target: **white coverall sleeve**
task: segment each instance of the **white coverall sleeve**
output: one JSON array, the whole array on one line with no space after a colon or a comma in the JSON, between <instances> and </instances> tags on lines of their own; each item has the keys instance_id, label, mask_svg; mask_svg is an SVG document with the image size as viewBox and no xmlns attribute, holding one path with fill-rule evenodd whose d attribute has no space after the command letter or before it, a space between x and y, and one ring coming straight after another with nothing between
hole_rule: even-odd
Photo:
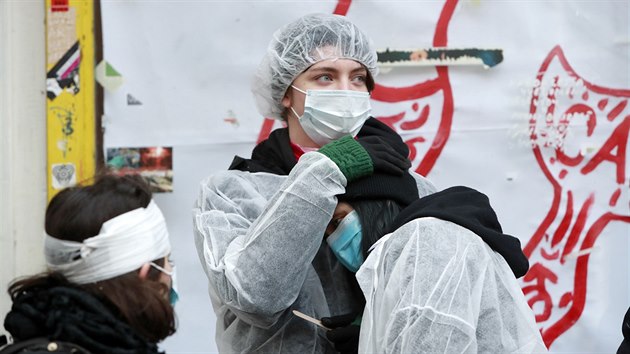
<instances>
[{"instance_id":1,"label":"white coverall sleeve","mask_svg":"<svg viewBox=\"0 0 630 354\"><path fill-rule=\"evenodd\" d=\"M318 152L305 153L288 176L279 176L266 173L252 173L237 171L226 171L212 176L202 183L199 197L193 210L196 247L203 267L209 279L211 295L229 307L238 317L256 326L268 327L274 324L282 313L294 303L306 278L311 263L321 244L326 227L331 218L337 202L336 195L345 192L346 178L332 161Z\"/></svg>"},{"instance_id":2,"label":"white coverall sleeve","mask_svg":"<svg viewBox=\"0 0 630 354\"><path fill-rule=\"evenodd\" d=\"M422 218L412 221L380 240L357 274L357 278L366 298L366 306L361 326L359 352L374 353L519 353L546 352L532 313L507 263L473 232L453 223L433 218Z\"/></svg>"}]
</instances>

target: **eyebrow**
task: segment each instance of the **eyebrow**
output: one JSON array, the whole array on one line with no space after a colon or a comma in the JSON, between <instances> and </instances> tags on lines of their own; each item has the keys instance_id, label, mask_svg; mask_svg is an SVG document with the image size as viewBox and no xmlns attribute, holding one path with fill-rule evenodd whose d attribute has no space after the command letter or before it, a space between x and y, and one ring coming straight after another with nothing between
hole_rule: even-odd
<instances>
[{"instance_id":1,"label":"eyebrow","mask_svg":"<svg viewBox=\"0 0 630 354\"><path fill-rule=\"evenodd\" d=\"M325 67L319 67L315 68L311 67L306 70L306 71L315 72L339 72L338 68L327 66L323 66ZM359 72L357 71L362 71L367 72L367 69L361 65L361 66L355 68L350 71L352 73Z\"/></svg>"}]
</instances>

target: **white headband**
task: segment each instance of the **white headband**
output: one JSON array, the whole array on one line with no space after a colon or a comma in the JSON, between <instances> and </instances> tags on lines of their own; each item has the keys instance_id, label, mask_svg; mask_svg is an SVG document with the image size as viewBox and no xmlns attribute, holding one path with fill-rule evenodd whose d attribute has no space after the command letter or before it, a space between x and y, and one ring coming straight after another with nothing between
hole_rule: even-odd
<instances>
[{"instance_id":1,"label":"white headband","mask_svg":"<svg viewBox=\"0 0 630 354\"><path fill-rule=\"evenodd\" d=\"M152 199L147 208L139 208L125 213L104 222L98 235L86 239L80 242L60 240L45 233L45 255L48 268L52 271L59 272L72 282L79 284L86 284L112 278L138 269L145 263L167 256L171 250L168 233L163 215Z\"/></svg>"}]
</instances>

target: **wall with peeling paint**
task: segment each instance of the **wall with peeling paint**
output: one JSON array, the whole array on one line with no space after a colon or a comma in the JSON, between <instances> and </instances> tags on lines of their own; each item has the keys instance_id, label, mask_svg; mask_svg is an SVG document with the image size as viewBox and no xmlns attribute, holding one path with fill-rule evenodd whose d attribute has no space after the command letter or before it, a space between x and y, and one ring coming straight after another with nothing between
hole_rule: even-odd
<instances>
[{"instance_id":1,"label":"wall with peeling paint","mask_svg":"<svg viewBox=\"0 0 630 354\"><path fill-rule=\"evenodd\" d=\"M0 318L3 318L10 308L11 303L6 291L8 283L17 276L33 274L43 270L44 266L42 250L43 244L42 234L46 201L46 183L45 168L46 164L45 57L44 3L37 1L12 1L0 0L0 270ZM0 325L0 334L5 334L4 328Z\"/></svg>"}]
</instances>

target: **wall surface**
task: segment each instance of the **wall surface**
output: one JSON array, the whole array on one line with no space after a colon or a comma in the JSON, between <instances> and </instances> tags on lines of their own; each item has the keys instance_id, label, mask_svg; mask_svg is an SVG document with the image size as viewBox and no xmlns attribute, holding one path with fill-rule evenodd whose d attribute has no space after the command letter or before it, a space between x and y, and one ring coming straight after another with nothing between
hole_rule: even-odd
<instances>
[{"instance_id":1,"label":"wall surface","mask_svg":"<svg viewBox=\"0 0 630 354\"><path fill-rule=\"evenodd\" d=\"M547 283L529 294L539 315L548 307L552 315L539 323L553 343L551 352L613 352L621 339L621 322L629 300L630 222L618 220L605 229L596 221L612 212L629 217L628 125L619 124L630 119L630 73L628 65L630 36L628 3L613 1L527 2L460 1L451 19L442 12L443 1L411 1L407 2L355 1L346 14L371 36L379 47L406 48L441 46L433 40L435 32L448 32L448 47L503 48L505 61L490 70L472 67L448 67L448 77L431 68L392 71L379 76L380 94L373 102L375 115L383 117L406 113L408 117L418 117L418 107L431 107L431 116L419 131L401 131L404 120L395 125L410 141L422 134L430 143L446 117L451 123L441 156L428 155L429 144L409 143L418 148L414 168L422 169L440 189L460 183L481 189L489 195L506 231L517 236L529 247L535 269L550 268L560 281ZM208 296L206 281L194 249L190 211L201 179L227 166L235 154L248 157L263 124L249 92L249 83L273 31L289 20L311 11L331 12L352 1L222 2L208 0L193 2L163 1L158 6L147 1L103 2L105 57L126 79L119 91L105 95L106 147L149 146L173 146L174 193L157 194L155 198L166 215L180 276L179 331L161 346L170 353L216 352L214 333L215 319ZM5 290L14 277L43 271L42 236L46 196L46 97L45 8L42 0L0 0L0 324L11 304ZM563 175L557 164L548 172L551 155L539 160L537 153L554 148L530 140L530 113L546 111L532 95L540 88L535 79L546 70L544 78L583 78L591 81L589 96L561 97L556 122L568 108L589 106L599 114L594 140L585 138L585 120L576 119L568 125L567 147L586 154L589 162L606 140L618 144L589 174L567 165ZM540 257L544 249L548 257L567 242L547 245L530 241L537 236L552 235L572 209L571 235L579 235L579 252L570 254L566 263ZM573 291L576 274L588 279L588 293L584 290L581 314L564 333L551 333L555 323L567 323L566 293ZM412 99L394 97L399 88L419 88ZM561 206L553 209L554 184L561 186ZM426 82L442 82L439 94L426 93ZM553 307L533 297L547 292L553 297ZM579 207L592 194L597 198L591 209ZM602 235L595 245L586 245L598 231ZM591 268L577 267L578 261L588 259ZM447 96L454 102L454 109L444 109ZM554 211L559 215L551 225L547 221ZM529 286L537 279L531 278L521 283ZM388 26L378 25L396 17ZM130 96L143 104L130 103ZM164 27L165 17L173 25ZM574 209L566 198L570 193Z\"/></svg>"},{"instance_id":2,"label":"wall surface","mask_svg":"<svg viewBox=\"0 0 630 354\"><path fill-rule=\"evenodd\" d=\"M371 37L377 49L397 51L434 47L454 49L437 68L435 59L380 71L371 97L372 114L397 130L410 147L413 170L427 176L439 189L461 184L475 188L487 194L505 232L519 238L530 263L530 273L518 280L551 352L614 352L621 341L621 322L629 304L630 184L628 130L630 126L629 5L628 1L531 1L451 0L385 1L375 0L299 1L102 1L103 57L124 79L118 89L104 92L104 148L172 147L173 192L155 196L169 226L182 297L176 308L180 323L177 333L163 344L167 352L214 352L214 325L218 323L210 306L204 276L194 247L191 207L201 177L226 169L235 154L248 158L258 136L264 136L281 123L262 119L249 87L276 28L309 12L344 14ZM473 64L465 57L483 59L488 68ZM492 54L495 49L502 49L500 65Z\"/></svg>"},{"instance_id":3,"label":"wall surface","mask_svg":"<svg viewBox=\"0 0 630 354\"><path fill-rule=\"evenodd\" d=\"M44 5L43 1L30 1L0 0L0 268L0 316L2 320L12 305L6 291L9 282L15 277L40 272L44 267L42 251L44 211L46 204L46 156L45 143L46 139L45 102L46 97L44 55L45 57ZM5 333L4 328L0 328L0 333Z\"/></svg>"}]
</instances>

